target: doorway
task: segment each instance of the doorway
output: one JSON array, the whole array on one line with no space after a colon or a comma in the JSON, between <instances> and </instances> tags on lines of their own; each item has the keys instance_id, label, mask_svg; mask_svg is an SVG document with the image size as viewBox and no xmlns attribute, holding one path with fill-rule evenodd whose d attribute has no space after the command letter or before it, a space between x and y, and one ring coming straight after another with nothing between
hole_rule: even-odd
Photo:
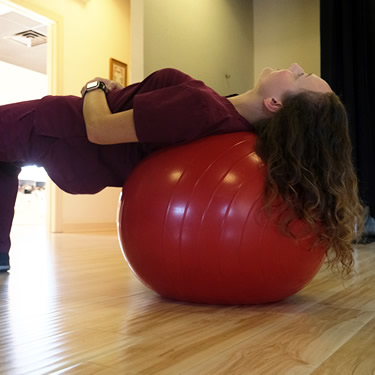
<instances>
[{"instance_id":1,"label":"doorway","mask_svg":"<svg viewBox=\"0 0 375 375\"><path fill-rule=\"evenodd\" d=\"M0 68L2 85L6 90L0 90L0 105L27 100L38 99L48 94L47 55L47 37L50 24L47 20L43 21L38 15L34 16L29 12L15 5L8 1L0 0ZM47 176L43 168L39 168L35 166L28 166L23 169L19 177L19 190L16 205L16 212L13 225L41 225L46 226L47 220L47 190Z\"/></svg>"}]
</instances>

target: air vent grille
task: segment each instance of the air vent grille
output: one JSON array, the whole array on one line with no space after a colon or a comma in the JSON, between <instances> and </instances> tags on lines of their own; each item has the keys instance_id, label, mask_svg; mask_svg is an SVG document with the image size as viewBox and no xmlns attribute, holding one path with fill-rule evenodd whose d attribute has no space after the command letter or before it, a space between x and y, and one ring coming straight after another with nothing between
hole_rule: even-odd
<instances>
[{"instance_id":1,"label":"air vent grille","mask_svg":"<svg viewBox=\"0 0 375 375\"><path fill-rule=\"evenodd\" d=\"M26 30L5 38L21 43L29 48L37 46L43 44L47 43L47 39L46 35L40 33L34 30Z\"/></svg>"}]
</instances>

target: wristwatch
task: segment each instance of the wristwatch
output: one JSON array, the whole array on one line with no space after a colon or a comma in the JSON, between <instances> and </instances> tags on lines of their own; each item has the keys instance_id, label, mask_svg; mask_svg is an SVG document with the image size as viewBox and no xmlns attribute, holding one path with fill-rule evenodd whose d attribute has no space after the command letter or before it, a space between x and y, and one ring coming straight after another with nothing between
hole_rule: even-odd
<instances>
[{"instance_id":1,"label":"wristwatch","mask_svg":"<svg viewBox=\"0 0 375 375\"><path fill-rule=\"evenodd\" d=\"M105 93L106 91L106 86L104 82L100 81L94 81L87 83L85 91L83 95L84 96L87 94L85 93L98 89L102 89Z\"/></svg>"}]
</instances>

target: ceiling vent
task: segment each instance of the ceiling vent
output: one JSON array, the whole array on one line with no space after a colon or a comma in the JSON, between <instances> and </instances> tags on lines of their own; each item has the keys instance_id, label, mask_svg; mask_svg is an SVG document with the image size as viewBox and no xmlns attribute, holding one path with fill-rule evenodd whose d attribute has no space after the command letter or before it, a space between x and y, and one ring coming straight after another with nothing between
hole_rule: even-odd
<instances>
[{"instance_id":1,"label":"ceiling vent","mask_svg":"<svg viewBox=\"0 0 375 375\"><path fill-rule=\"evenodd\" d=\"M6 38L20 43L28 47L29 48L37 46L43 44L47 43L47 36L33 30L28 30L6 37Z\"/></svg>"}]
</instances>

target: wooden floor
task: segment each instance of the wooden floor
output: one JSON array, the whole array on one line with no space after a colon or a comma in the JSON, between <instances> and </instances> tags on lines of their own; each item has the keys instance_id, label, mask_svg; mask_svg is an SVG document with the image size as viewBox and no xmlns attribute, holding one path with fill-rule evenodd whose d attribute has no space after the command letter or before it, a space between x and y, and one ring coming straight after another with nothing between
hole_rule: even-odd
<instances>
[{"instance_id":1,"label":"wooden floor","mask_svg":"<svg viewBox=\"0 0 375 375\"><path fill-rule=\"evenodd\" d=\"M375 245L358 246L358 278L345 284L326 270L321 271L309 286L297 295L281 303L262 306L211 306L187 304L162 299L144 287L131 273L122 257L115 233L93 234L47 234L42 226L16 226L13 235L12 268L10 274L0 274L0 374L70 374L127 374L217 375L248 374L297 374L358 375L375 374Z\"/></svg>"}]
</instances>

